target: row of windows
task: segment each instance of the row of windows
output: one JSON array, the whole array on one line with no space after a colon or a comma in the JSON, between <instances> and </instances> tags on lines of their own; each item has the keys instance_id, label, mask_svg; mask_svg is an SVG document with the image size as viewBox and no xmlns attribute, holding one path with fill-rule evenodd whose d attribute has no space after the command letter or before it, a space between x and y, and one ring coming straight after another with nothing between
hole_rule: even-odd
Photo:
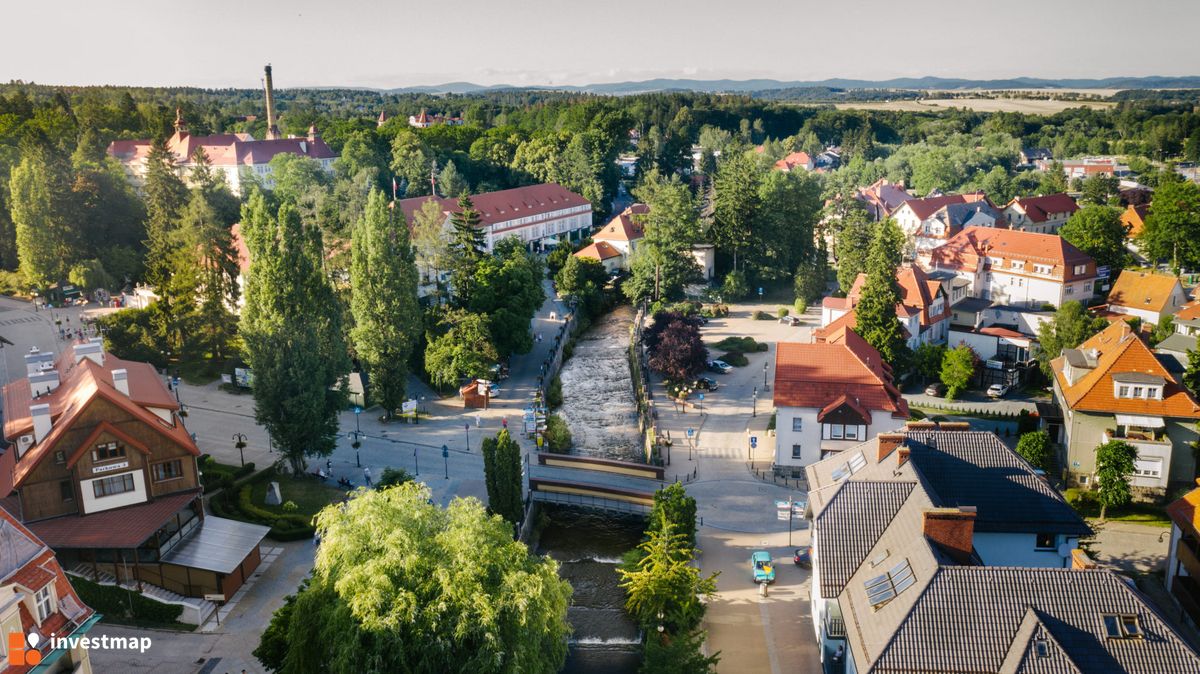
<instances>
[{"instance_id":1,"label":"row of windows","mask_svg":"<svg viewBox=\"0 0 1200 674\"><path fill-rule=\"evenodd\" d=\"M94 493L97 498L127 492L133 490L133 473L128 473L123 475L107 478L93 482ZM180 478L183 476L181 459L176 459L151 465L152 478L154 482L161 482ZM72 480L61 480L60 485L60 495L63 502L74 502L74 489Z\"/></svg>"},{"instance_id":2,"label":"row of windows","mask_svg":"<svg viewBox=\"0 0 1200 674\"><path fill-rule=\"evenodd\" d=\"M1116 397L1121 398L1144 399L1160 399L1162 395L1162 388L1157 386L1117 385Z\"/></svg>"}]
</instances>

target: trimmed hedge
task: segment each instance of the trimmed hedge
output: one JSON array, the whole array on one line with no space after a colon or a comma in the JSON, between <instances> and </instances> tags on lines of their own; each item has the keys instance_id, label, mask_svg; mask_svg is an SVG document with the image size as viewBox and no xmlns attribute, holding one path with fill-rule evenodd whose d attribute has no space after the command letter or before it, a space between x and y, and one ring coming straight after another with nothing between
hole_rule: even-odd
<instances>
[{"instance_id":1,"label":"trimmed hedge","mask_svg":"<svg viewBox=\"0 0 1200 674\"><path fill-rule=\"evenodd\" d=\"M68 575L69 580L83 602L108 619L117 620L171 624L176 623L183 610L182 606L163 603L146 597L136 592L116 586L101 585L73 575ZM129 610L132 602L132 614Z\"/></svg>"},{"instance_id":2,"label":"trimmed hedge","mask_svg":"<svg viewBox=\"0 0 1200 674\"><path fill-rule=\"evenodd\" d=\"M739 352L727 352L720 359L732 366L741 367L748 365L748 360L744 354Z\"/></svg>"},{"instance_id":3,"label":"trimmed hedge","mask_svg":"<svg viewBox=\"0 0 1200 674\"><path fill-rule=\"evenodd\" d=\"M739 337L729 336L714 344L714 348L729 353L740 353L763 352L769 350L769 344L757 342L754 338L747 336Z\"/></svg>"},{"instance_id":4,"label":"trimmed hedge","mask_svg":"<svg viewBox=\"0 0 1200 674\"><path fill-rule=\"evenodd\" d=\"M311 538L316 531L311 522L311 518L305 515L273 512L253 504L252 493L254 482L248 482L235 489L231 488L222 492L210 500L209 504L215 515L271 527L268 537L278 541L290 541ZM261 479L269 479L273 475L268 471Z\"/></svg>"}]
</instances>

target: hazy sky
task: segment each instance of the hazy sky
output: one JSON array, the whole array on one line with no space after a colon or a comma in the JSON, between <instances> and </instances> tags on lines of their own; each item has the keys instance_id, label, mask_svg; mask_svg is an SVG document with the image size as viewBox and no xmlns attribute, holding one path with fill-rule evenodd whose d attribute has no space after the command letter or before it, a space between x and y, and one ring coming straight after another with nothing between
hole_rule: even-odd
<instances>
[{"instance_id":1,"label":"hazy sky","mask_svg":"<svg viewBox=\"0 0 1200 674\"><path fill-rule=\"evenodd\" d=\"M0 33L0 81L15 79L50 84L180 85L258 87L263 64L273 63L277 87L316 85L395 87L463 80L484 84L578 84L664 77L816 79L839 77L882 79L900 76L992 77L1086 77L1200 74L1200 50L1196 43L1200 4L1195 0L1072 0L822 0L205 0L183 3L156 0L12 0L3 8L4 27Z\"/></svg>"}]
</instances>

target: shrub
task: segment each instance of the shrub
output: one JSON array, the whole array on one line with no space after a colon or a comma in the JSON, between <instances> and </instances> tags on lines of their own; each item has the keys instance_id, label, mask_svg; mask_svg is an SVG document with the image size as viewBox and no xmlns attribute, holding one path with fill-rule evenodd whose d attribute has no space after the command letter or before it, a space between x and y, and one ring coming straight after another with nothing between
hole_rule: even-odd
<instances>
[{"instance_id":1,"label":"shrub","mask_svg":"<svg viewBox=\"0 0 1200 674\"><path fill-rule=\"evenodd\" d=\"M738 270L729 272L725 277L722 288L722 293L724 298L736 301L745 297L749 294L750 290L747 280L743 271Z\"/></svg>"},{"instance_id":2,"label":"shrub","mask_svg":"<svg viewBox=\"0 0 1200 674\"><path fill-rule=\"evenodd\" d=\"M1087 489L1079 488L1068 488L1064 493L1064 497L1068 504L1077 509L1086 509L1095 504L1096 500L1096 495Z\"/></svg>"},{"instance_id":3,"label":"shrub","mask_svg":"<svg viewBox=\"0 0 1200 674\"><path fill-rule=\"evenodd\" d=\"M728 305L718 303L704 305L700 311L701 315L710 318L718 318L727 316L729 312Z\"/></svg>"},{"instance_id":4,"label":"shrub","mask_svg":"<svg viewBox=\"0 0 1200 674\"><path fill-rule=\"evenodd\" d=\"M376 483L376 488L383 488L402 484L413 480L413 476L403 469L386 467Z\"/></svg>"},{"instance_id":5,"label":"shrub","mask_svg":"<svg viewBox=\"0 0 1200 674\"><path fill-rule=\"evenodd\" d=\"M552 409L558 408L563 404L562 383L560 378L557 374L551 381L546 394L546 401L548 406Z\"/></svg>"},{"instance_id":6,"label":"shrub","mask_svg":"<svg viewBox=\"0 0 1200 674\"><path fill-rule=\"evenodd\" d=\"M723 355L720 360L722 360L731 366L742 367L748 365L748 360L745 355L739 352L730 352Z\"/></svg>"},{"instance_id":7,"label":"shrub","mask_svg":"<svg viewBox=\"0 0 1200 674\"><path fill-rule=\"evenodd\" d=\"M733 337L731 336L724 339L714 345L714 349L731 353L741 353L764 352L769 349L769 344L757 342L751 337L746 336L740 337Z\"/></svg>"},{"instance_id":8,"label":"shrub","mask_svg":"<svg viewBox=\"0 0 1200 674\"><path fill-rule=\"evenodd\" d=\"M777 318L783 318L789 316L789 308L785 307L779 307L777 311Z\"/></svg>"},{"instance_id":9,"label":"shrub","mask_svg":"<svg viewBox=\"0 0 1200 674\"><path fill-rule=\"evenodd\" d=\"M797 298L794 303L793 307L795 315L802 315L807 312L808 305L806 301L802 298Z\"/></svg>"},{"instance_id":10,"label":"shrub","mask_svg":"<svg viewBox=\"0 0 1200 674\"><path fill-rule=\"evenodd\" d=\"M85 579L74 576L67 576L83 603L104 615L106 619L140 621L159 623L176 623L184 608L180 605L166 604L146 597L136 592L115 586L101 585Z\"/></svg>"},{"instance_id":11,"label":"shrub","mask_svg":"<svg viewBox=\"0 0 1200 674\"><path fill-rule=\"evenodd\" d=\"M547 425L544 435L545 444L549 451L556 453L564 453L568 451L572 444L572 438L570 430L565 421L557 415L551 414L547 419Z\"/></svg>"},{"instance_id":12,"label":"shrub","mask_svg":"<svg viewBox=\"0 0 1200 674\"><path fill-rule=\"evenodd\" d=\"M286 512L290 513L294 512L299 509L297 505L294 501L288 500L282 504L281 508Z\"/></svg>"},{"instance_id":13,"label":"shrub","mask_svg":"<svg viewBox=\"0 0 1200 674\"><path fill-rule=\"evenodd\" d=\"M757 310L753 312L752 317L755 320L772 320L772 316L766 312L761 310Z\"/></svg>"}]
</instances>

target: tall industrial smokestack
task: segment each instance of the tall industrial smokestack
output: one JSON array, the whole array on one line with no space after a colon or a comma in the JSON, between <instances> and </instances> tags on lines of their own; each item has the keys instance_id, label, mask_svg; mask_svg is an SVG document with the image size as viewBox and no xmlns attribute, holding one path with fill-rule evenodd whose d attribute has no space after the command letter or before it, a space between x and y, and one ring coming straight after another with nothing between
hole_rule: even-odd
<instances>
[{"instance_id":1,"label":"tall industrial smokestack","mask_svg":"<svg viewBox=\"0 0 1200 674\"><path fill-rule=\"evenodd\" d=\"M272 68L269 64L265 66L265 85L266 105L267 123L268 125L266 139L278 139L280 135L276 120L273 97Z\"/></svg>"}]
</instances>

